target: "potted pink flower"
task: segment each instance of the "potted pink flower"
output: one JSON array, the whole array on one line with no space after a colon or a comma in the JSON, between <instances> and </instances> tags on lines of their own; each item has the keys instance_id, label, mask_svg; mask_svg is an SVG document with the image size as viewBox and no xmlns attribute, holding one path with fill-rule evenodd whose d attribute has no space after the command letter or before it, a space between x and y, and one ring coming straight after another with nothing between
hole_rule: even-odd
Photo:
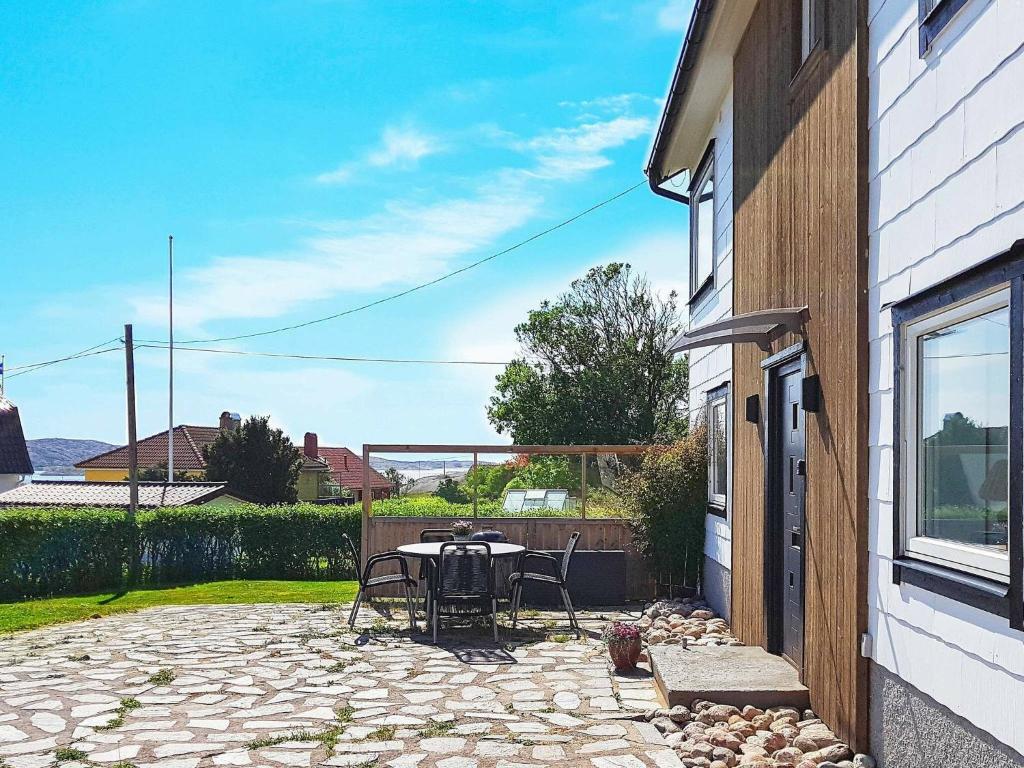
<instances>
[{"instance_id":1,"label":"potted pink flower","mask_svg":"<svg viewBox=\"0 0 1024 768\"><path fill-rule=\"evenodd\" d=\"M610 657L617 671L626 672L634 670L642 650L641 629L635 624L615 621L605 627L602 638L607 645Z\"/></svg>"},{"instance_id":2,"label":"potted pink flower","mask_svg":"<svg viewBox=\"0 0 1024 768\"><path fill-rule=\"evenodd\" d=\"M473 525L470 521L458 520L451 525L452 534L455 541L466 541L470 539L473 532Z\"/></svg>"}]
</instances>

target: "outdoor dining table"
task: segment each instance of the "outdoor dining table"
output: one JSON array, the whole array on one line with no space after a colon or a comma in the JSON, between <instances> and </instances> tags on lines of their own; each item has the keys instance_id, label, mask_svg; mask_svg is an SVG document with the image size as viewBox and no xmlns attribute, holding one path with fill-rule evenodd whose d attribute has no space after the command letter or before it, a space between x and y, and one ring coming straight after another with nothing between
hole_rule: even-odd
<instances>
[{"instance_id":1,"label":"outdoor dining table","mask_svg":"<svg viewBox=\"0 0 1024 768\"><path fill-rule=\"evenodd\" d=\"M397 546L396 551L403 556L431 561L432 566L439 565L441 548L442 544L451 542L422 542ZM511 558L516 558L525 551L525 547L521 545L501 542L485 542L490 548L491 555L496 561ZM427 586L427 590L433 590L432 580ZM483 542L466 541L461 543L471 543L478 544Z\"/></svg>"}]
</instances>

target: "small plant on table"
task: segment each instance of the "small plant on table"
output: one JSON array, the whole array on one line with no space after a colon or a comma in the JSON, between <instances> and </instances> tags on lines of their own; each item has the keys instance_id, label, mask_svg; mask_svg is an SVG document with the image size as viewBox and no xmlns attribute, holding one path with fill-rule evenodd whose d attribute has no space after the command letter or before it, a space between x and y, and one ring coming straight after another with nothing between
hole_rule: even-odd
<instances>
[{"instance_id":1,"label":"small plant on table","mask_svg":"<svg viewBox=\"0 0 1024 768\"><path fill-rule=\"evenodd\" d=\"M451 528L453 536L456 541L464 541L469 539L473 531L473 525L470 521L459 520L454 522L453 521Z\"/></svg>"}]
</instances>

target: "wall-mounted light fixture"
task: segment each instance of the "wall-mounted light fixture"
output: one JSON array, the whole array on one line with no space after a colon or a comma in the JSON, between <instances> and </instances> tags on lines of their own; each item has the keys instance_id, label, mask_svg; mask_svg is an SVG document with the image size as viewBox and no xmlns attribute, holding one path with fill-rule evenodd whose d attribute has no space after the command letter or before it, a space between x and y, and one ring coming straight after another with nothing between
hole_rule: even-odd
<instances>
[{"instance_id":1,"label":"wall-mounted light fixture","mask_svg":"<svg viewBox=\"0 0 1024 768\"><path fill-rule=\"evenodd\" d=\"M801 406L804 411L809 412L819 412L821 407L821 388L819 375L816 374L802 378Z\"/></svg>"},{"instance_id":2,"label":"wall-mounted light fixture","mask_svg":"<svg viewBox=\"0 0 1024 768\"><path fill-rule=\"evenodd\" d=\"M754 394L747 397L745 401L745 421L756 424L760 422L760 415L759 394Z\"/></svg>"}]
</instances>

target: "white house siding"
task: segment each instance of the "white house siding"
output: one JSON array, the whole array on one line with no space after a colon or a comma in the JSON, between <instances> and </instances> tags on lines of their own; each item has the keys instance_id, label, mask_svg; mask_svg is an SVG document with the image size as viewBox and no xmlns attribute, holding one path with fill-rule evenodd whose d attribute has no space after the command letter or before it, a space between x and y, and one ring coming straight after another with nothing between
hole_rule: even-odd
<instances>
[{"instance_id":1,"label":"white house siding","mask_svg":"<svg viewBox=\"0 0 1024 768\"><path fill-rule=\"evenodd\" d=\"M1020 753L1024 746L1024 634L1009 629L1006 620L918 588L892 584L893 530L893 333L887 304L918 292L1003 251L1024 235L1024 0L971 0L942 32L924 58L919 57L918 0L869 0L869 254L870 436L869 631L873 639L872 659L884 681L904 681L926 696L922 711L952 711L949 727L961 739L987 739L970 724ZM996 752L997 758L980 760L977 752L964 765L1019 765L1020 754ZM873 690L873 739L891 713L882 712L881 692ZM904 765L894 755L887 764Z\"/></svg>"},{"instance_id":2,"label":"white house siding","mask_svg":"<svg viewBox=\"0 0 1024 768\"><path fill-rule=\"evenodd\" d=\"M732 89L724 98L715 124L705 143L715 140L715 208L716 212L715 253L716 262L714 291L696 305L690 317L690 328L728 317L732 313L733 259L733 142ZM728 617L730 600L731 534L728 520L709 514L706 519L705 556L705 593L713 609ZM692 419L702 415L707 392L731 380L732 356L731 346L697 348L690 352L690 385L689 400ZM731 401L728 410L733 410Z\"/></svg>"}]
</instances>

